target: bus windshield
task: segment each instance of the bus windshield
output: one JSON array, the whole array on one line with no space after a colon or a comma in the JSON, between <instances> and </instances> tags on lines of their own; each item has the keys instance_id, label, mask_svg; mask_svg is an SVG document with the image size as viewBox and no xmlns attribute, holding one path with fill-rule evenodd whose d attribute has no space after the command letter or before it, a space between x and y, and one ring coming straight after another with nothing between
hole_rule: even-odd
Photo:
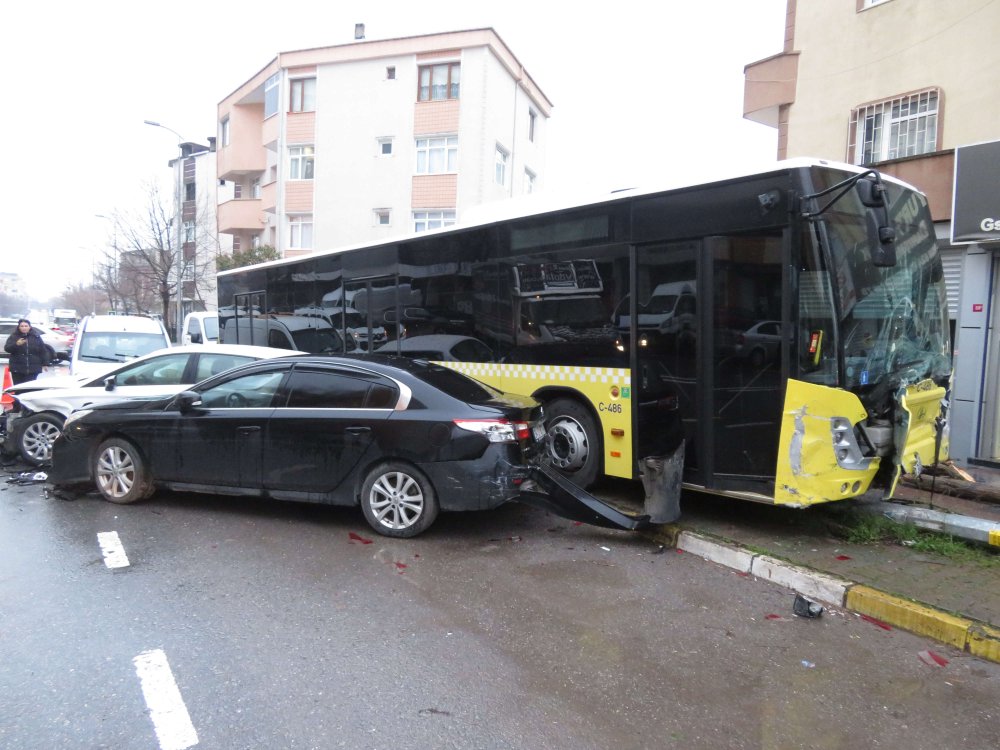
<instances>
[{"instance_id":1,"label":"bus windshield","mask_svg":"<svg viewBox=\"0 0 1000 750\"><path fill-rule=\"evenodd\" d=\"M877 240L876 213L864 206L853 191L836 203L823 217L834 266L834 277L841 308L839 329L844 360L844 385L849 388L879 383L891 384L910 383L929 377L946 378L950 371L950 350L943 271L925 198L920 194L887 182L889 215L896 232L896 266L880 268L872 263L870 248Z\"/></svg>"}]
</instances>

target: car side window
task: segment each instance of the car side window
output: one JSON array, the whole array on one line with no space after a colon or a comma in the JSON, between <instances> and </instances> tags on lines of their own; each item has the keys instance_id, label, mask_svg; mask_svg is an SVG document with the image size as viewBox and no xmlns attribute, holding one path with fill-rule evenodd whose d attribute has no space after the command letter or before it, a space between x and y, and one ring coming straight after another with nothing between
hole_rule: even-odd
<instances>
[{"instance_id":1,"label":"car side window","mask_svg":"<svg viewBox=\"0 0 1000 750\"><path fill-rule=\"evenodd\" d=\"M177 385L182 383L182 379L190 354L177 354L158 357L122 369L115 376L116 385L123 386L166 385Z\"/></svg>"},{"instance_id":2,"label":"car side window","mask_svg":"<svg viewBox=\"0 0 1000 750\"><path fill-rule=\"evenodd\" d=\"M199 382L211 376L219 374L240 365L255 361L254 357L214 353L204 353L200 354L194 381Z\"/></svg>"},{"instance_id":3,"label":"car side window","mask_svg":"<svg viewBox=\"0 0 1000 750\"><path fill-rule=\"evenodd\" d=\"M202 391L202 405L207 408L264 408L269 406L285 374L285 369L271 371L257 372L232 378Z\"/></svg>"},{"instance_id":4,"label":"car side window","mask_svg":"<svg viewBox=\"0 0 1000 750\"><path fill-rule=\"evenodd\" d=\"M295 370L289 381L290 396L287 404L287 408L366 408L390 408L396 403L396 390L384 383L374 383L370 380L338 372L324 371Z\"/></svg>"}]
</instances>

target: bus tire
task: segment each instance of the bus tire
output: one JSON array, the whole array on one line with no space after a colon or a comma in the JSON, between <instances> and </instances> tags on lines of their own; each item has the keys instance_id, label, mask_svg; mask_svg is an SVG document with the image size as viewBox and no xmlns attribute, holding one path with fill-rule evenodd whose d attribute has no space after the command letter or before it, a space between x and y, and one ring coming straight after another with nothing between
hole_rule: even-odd
<instances>
[{"instance_id":1,"label":"bus tire","mask_svg":"<svg viewBox=\"0 0 1000 750\"><path fill-rule=\"evenodd\" d=\"M546 451L553 467L576 484L586 489L594 484L601 471L601 438L596 421L588 409L579 402L569 398L558 398L545 406L547 438Z\"/></svg>"}]
</instances>

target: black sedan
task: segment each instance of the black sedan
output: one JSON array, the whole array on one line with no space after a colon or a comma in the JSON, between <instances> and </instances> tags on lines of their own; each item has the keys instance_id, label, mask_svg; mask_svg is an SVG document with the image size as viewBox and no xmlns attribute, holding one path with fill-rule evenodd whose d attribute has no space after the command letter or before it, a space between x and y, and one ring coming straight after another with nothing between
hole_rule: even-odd
<instances>
[{"instance_id":1,"label":"black sedan","mask_svg":"<svg viewBox=\"0 0 1000 750\"><path fill-rule=\"evenodd\" d=\"M429 528L440 510L485 510L517 498L540 455L544 432L541 406L532 399L502 393L447 368L399 357L349 356L295 356L252 363L210 378L174 396L141 401L113 402L72 413L54 447L50 480L59 487L93 483L108 501L127 504L150 496L156 488L264 497L341 505L361 505L367 522L379 533L394 537L412 537Z\"/></svg>"}]
</instances>

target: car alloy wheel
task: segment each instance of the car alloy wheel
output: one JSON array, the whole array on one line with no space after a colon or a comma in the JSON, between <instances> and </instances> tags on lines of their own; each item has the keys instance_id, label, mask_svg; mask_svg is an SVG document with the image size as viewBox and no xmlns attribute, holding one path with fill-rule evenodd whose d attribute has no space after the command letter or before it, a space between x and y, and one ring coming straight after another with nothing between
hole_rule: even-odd
<instances>
[{"instance_id":1,"label":"car alloy wheel","mask_svg":"<svg viewBox=\"0 0 1000 750\"><path fill-rule=\"evenodd\" d=\"M397 462L391 462L375 467L368 475L362 489L362 508L367 520L374 530L383 535L402 538L415 536L428 528L438 515L438 505L434 489L424 475L413 467Z\"/></svg>"},{"instance_id":2,"label":"car alloy wheel","mask_svg":"<svg viewBox=\"0 0 1000 750\"><path fill-rule=\"evenodd\" d=\"M62 432L63 419L49 414L37 414L27 418L21 431L18 443L20 453L27 462L34 465L40 465L50 462L52 455L52 445Z\"/></svg>"},{"instance_id":3,"label":"car alloy wheel","mask_svg":"<svg viewBox=\"0 0 1000 750\"><path fill-rule=\"evenodd\" d=\"M124 440L115 438L104 441L99 448L94 461L94 476L98 489L104 498L114 503L125 504L135 502L151 494L153 487L142 456L132 444Z\"/></svg>"}]
</instances>

